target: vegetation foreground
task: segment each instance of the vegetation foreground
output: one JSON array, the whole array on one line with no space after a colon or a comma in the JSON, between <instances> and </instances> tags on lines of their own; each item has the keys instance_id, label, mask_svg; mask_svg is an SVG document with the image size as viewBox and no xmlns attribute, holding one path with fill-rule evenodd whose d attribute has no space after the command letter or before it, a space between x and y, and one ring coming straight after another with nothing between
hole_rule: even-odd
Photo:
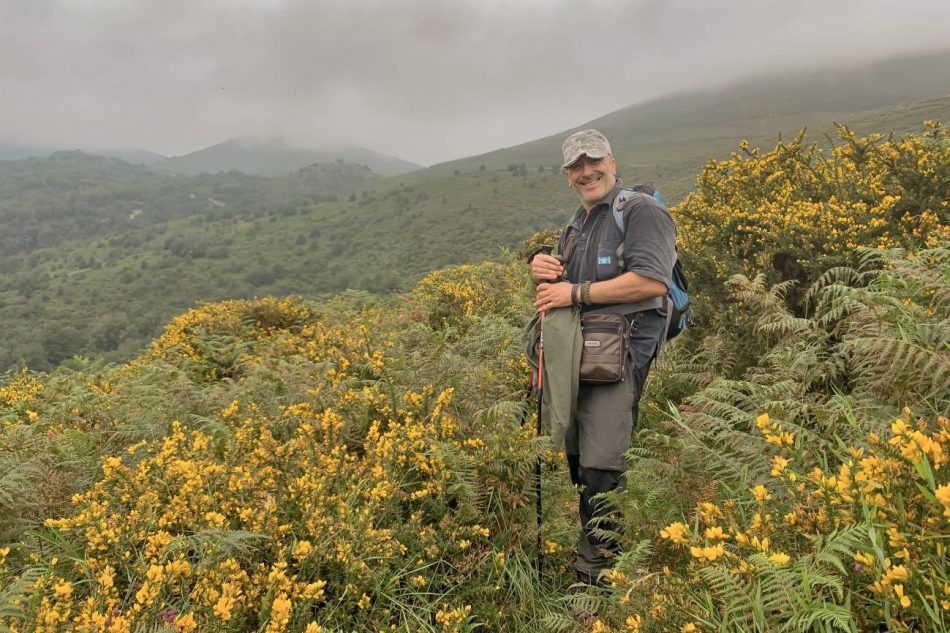
<instances>
[{"instance_id":1,"label":"vegetation foreground","mask_svg":"<svg viewBox=\"0 0 950 633\"><path fill-rule=\"evenodd\" d=\"M432 272L407 296L379 297L354 292L333 297L235 301L202 306L175 319L140 358L119 367L80 362L46 374L23 371L0 382L0 631L407 631L944 631L950 628L950 466L950 234L950 135L934 122L922 134L900 140L856 137L843 128L836 149L822 152L798 139L763 152L744 147L728 161L707 163L695 190L674 212L701 322L675 342L651 377L621 505L624 553L600 590L568 595L575 494L549 441L535 438L519 338L531 311L531 288L520 255ZM543 580L537 580L532 473L537 455L544 461Z\"/></svg>"}]
</instances>

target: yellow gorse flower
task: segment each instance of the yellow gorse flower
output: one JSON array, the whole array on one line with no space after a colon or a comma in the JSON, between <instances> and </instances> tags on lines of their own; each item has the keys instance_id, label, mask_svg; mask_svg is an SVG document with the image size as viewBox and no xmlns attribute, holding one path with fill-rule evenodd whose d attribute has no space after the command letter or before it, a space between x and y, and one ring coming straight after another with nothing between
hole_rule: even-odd
<instances>
[{"instance_id":1,"label":"yellow gorse flower","mask_svg":"<svg viewBox=\"0 0 950 633\"><path fill-rule=\"evenodd\" d=\"M691 547L690 550L691 555L695 558L703 560L714 561L725 555L725 546L721 543L716 545L707 547Z\"/></svg>"},{"instance_id":2,"label":"yellow gorse flower","mask_svg":"<svg viewBox=\"0 0 950 633\"><path fill-rule=\"evenodd\" d=\"M660 531L660 535L664 538L668 539L677 544L683 543L686 539L688 535L688 527L684 524L679 522L675 522Z\"/></svg>"},{"instance_id":3,"label":"yellow gorse flower","mask_svg":"<svg viewBox=\"0 0 950 633\"><path fill-rule=\"evenodd\" d=\"M759 484L750 489L750 491L757 503L762 503L771 498L771 494L768 492L767 488L763 485Z\"/></svg>"}]
</instances>

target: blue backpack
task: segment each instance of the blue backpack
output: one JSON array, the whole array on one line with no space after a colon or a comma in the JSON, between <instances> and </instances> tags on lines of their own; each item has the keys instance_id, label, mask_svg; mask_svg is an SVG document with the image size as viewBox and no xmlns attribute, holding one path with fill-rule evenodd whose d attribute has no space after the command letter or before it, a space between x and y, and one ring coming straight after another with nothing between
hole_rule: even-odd
<instances>
[{"instance_id":1,"label":"blue backpack","mask_svg":"<svg viewBox=\"0 0 950 633\"><path fill-rule=\"evenodd\" d=\"M678 257L674 264L671 276L672 282L667 293L667 340L674 338L681 332L694 324L694 316L688 292L688 281L685 276ZM621 234L620 245L617 250L618 261L623 262L623 236L625 229L625 222L620 206L630 198L619 193L614 200L612 209L615 223ZM652 197L666 209L665 201L661 194L650 184L638 184L624 190Z\"/></svg>"}]
</instances>

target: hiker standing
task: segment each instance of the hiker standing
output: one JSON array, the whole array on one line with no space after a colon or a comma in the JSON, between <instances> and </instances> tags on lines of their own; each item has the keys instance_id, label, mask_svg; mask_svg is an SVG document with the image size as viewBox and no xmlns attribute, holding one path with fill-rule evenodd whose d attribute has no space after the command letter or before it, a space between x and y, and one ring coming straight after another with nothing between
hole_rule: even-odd
<instances>
[{"instance_id":1,"label":"hiker standing","mask_svg":"<svg viewBox=\"0 0 950 633\"><path fill-rule=\"evenodd\" d=\"M594 497L625 486L625 453L629 449L638 414L638 405L650 365L666 335L667 325L665 302L676 257L674 221L665 208L650 195L641 195L621 188L609 141L597 130L584 130L571 135L563 142L563 166L569 183L582 202L563 232L558 249L559 258L539 253L531 260L531 273L536 285L536 306L541 313L575 305L582 321L587 314L623 314L630 330L623 335L627 344L626 363L617 382L584 383L582 367L580 384L576 386L576 413L566 431L564 441L572 482L579 487L580 532L574 565L579 581L595 585L600 573L612 565L612 560L619 551L619 543L593 535L593 528L616 529L608 518L617 510ZM584 350L601 343L586 341Z\"/></svg>"}]
</instances>

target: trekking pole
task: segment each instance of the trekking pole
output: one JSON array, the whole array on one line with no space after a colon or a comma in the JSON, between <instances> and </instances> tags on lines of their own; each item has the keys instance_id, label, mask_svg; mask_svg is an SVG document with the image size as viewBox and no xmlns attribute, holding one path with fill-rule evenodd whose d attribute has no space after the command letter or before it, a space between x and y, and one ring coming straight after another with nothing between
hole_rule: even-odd
<instances>
[{"instance_id":1,"label":"trekking pole","mask_svg":"<svg viewBox=\"0 0 950 633\"><path fill-rule=\"evenodd\" d=\"M543 578L542 521L542 482L541 457L538 453L535 466L536 527L537 568L539 584ZM543 387L544 336L544 323L545 311L540 312L540 326L537 382L536 436L540 439L542 431L541 417L542 413Z\"/></svg>"},{"instance_id":2,"label":"trekking pole","mask_svg":"<svg viewBox=\"0 0 950 633\"><path fill-rule=\"evenodd\" d=\"M542 521L542 473L541 456L539 452L536 459L534 478L535 491L537 571L539 584L543 579ZM536 436L540 439L542 432L543 372L544 352L544 326L545 310L540 310L540 319L538 353L538 367L535 381L537 402L536 415ZM542 245L528 258L529 264L534 256L540 253L551 256L554 246ZM566 261L559 257L559 260L563 265ZM552 282L562 281L560 276ZM524 415L527 416L527 408Z\"/></svg>"}]
</instances>

